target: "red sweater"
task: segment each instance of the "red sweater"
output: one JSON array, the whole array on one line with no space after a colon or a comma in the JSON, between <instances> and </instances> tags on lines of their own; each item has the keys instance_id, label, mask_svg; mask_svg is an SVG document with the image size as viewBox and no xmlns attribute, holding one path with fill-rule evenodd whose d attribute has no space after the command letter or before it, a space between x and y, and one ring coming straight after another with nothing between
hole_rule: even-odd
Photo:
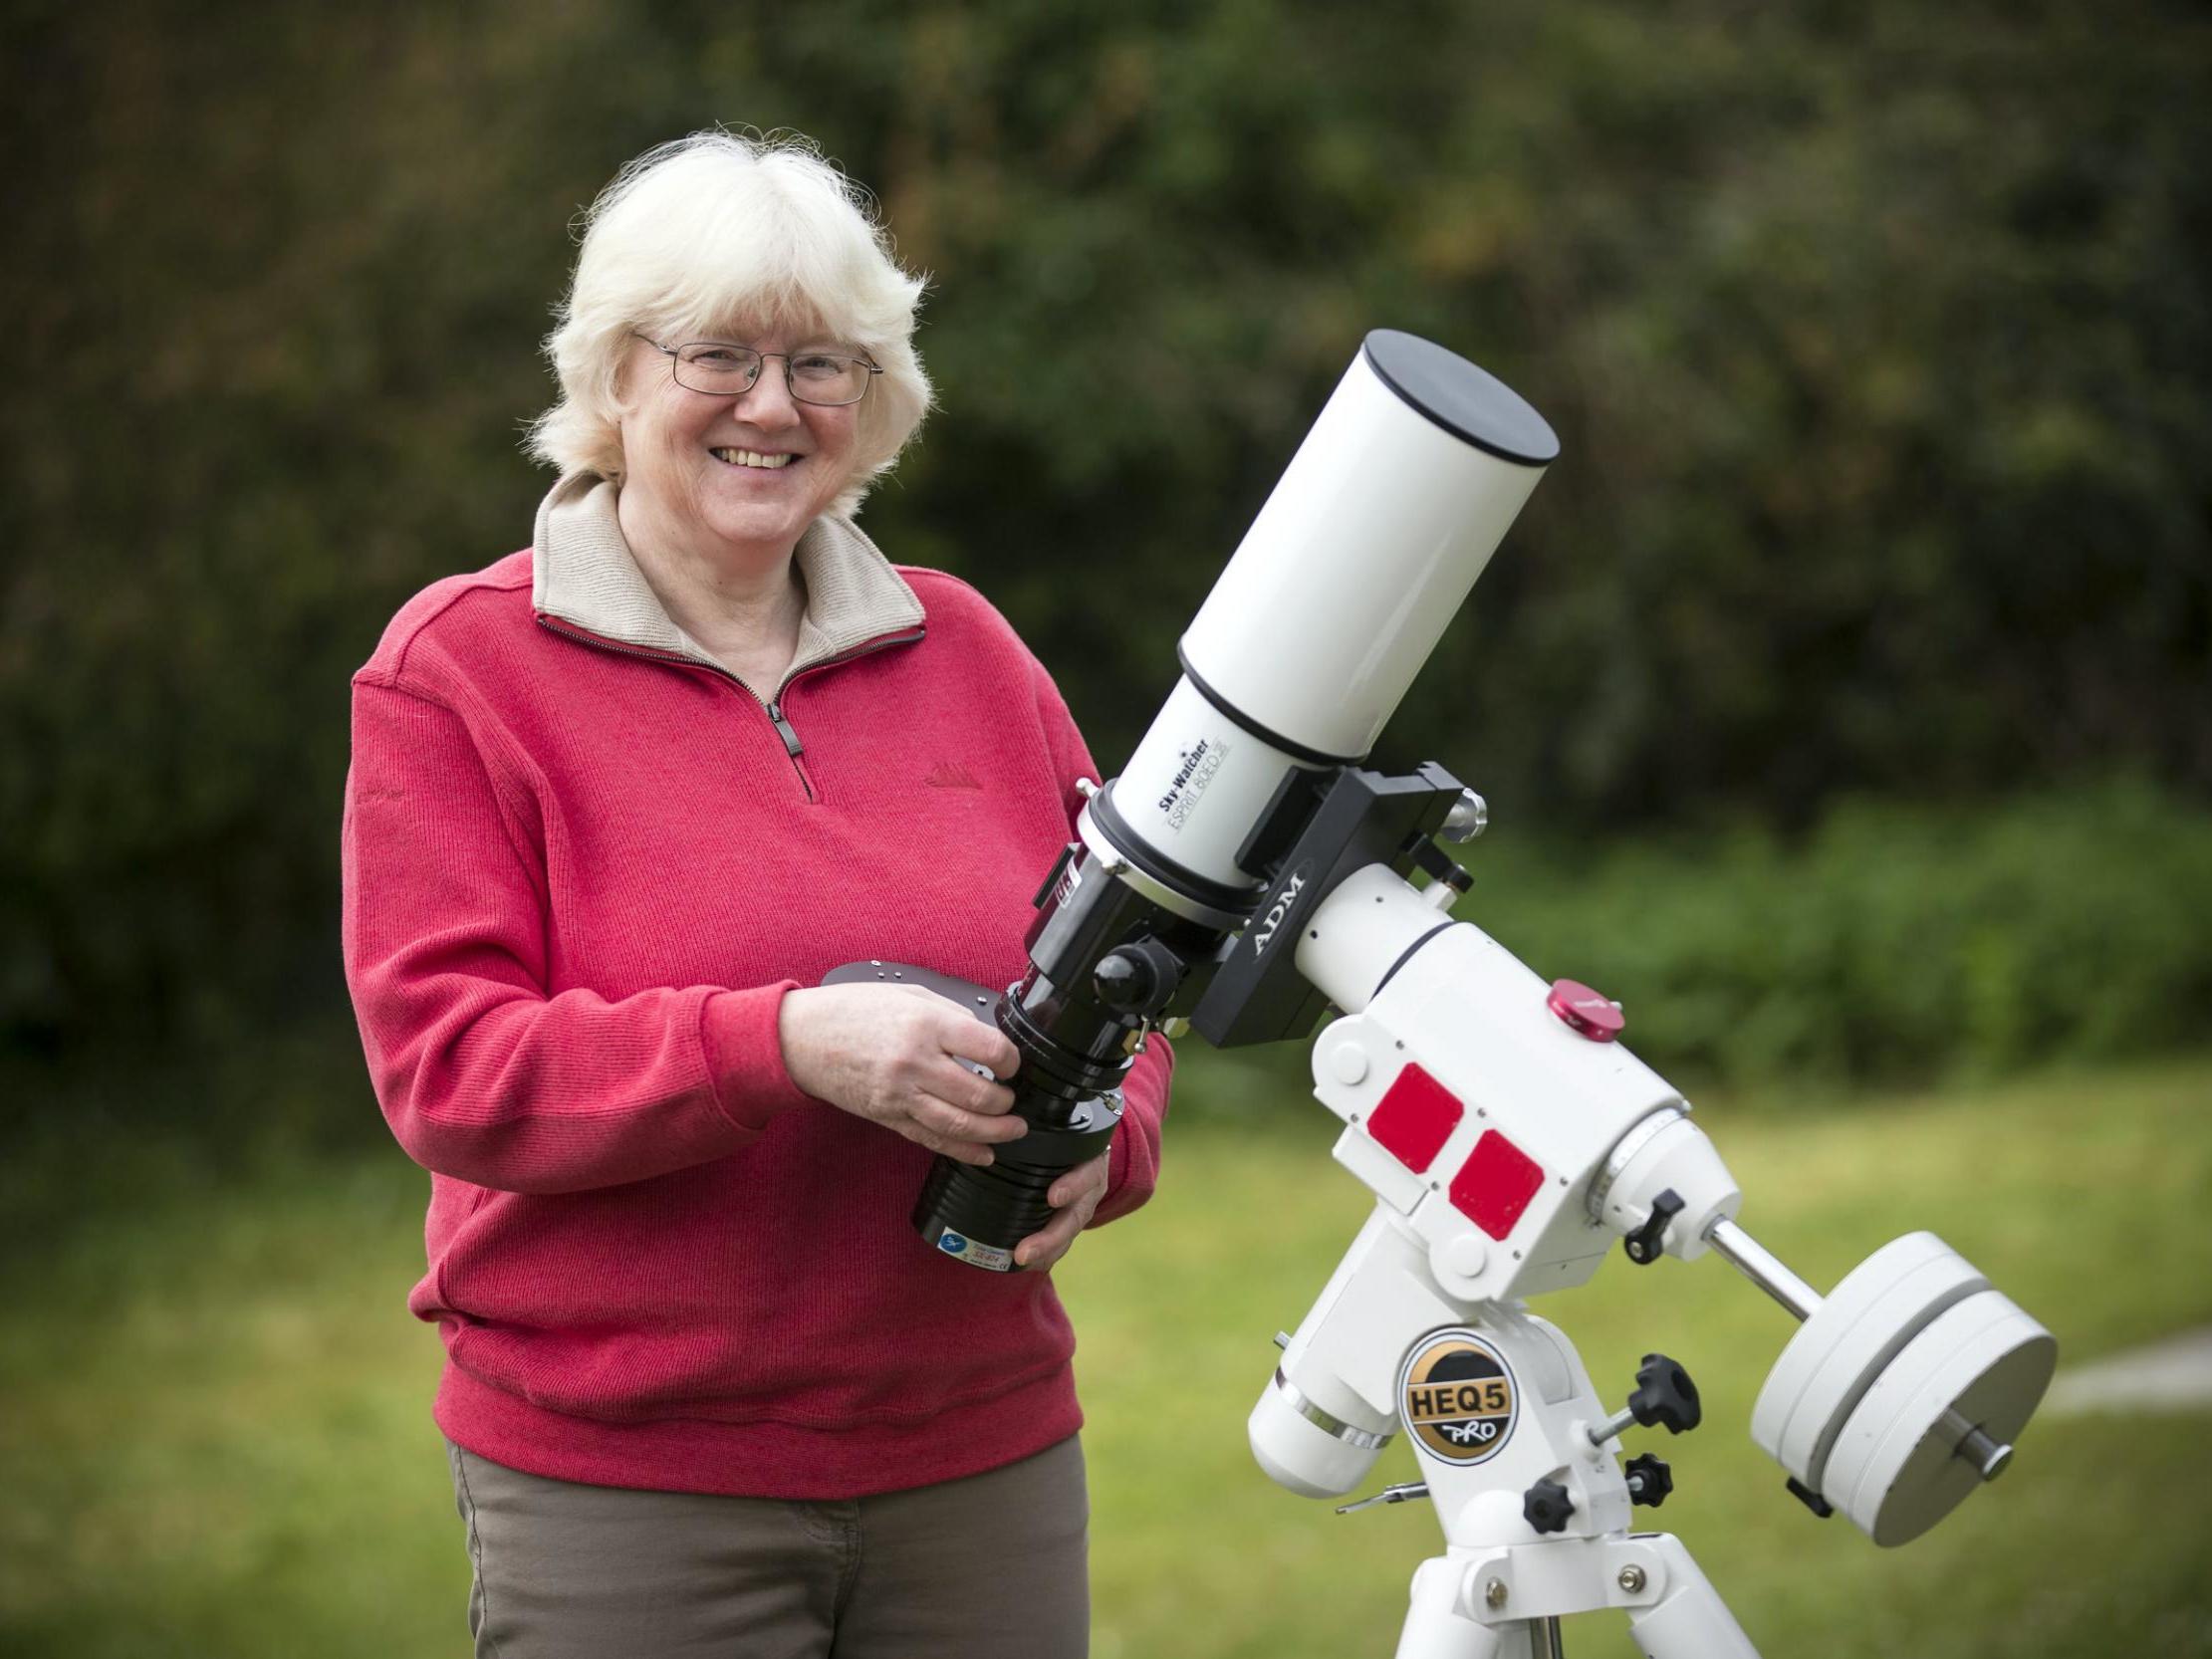
<instances>
[{"instance_id":1,"label":"red sweater","mask_svg":"<svg viewBox=\"0 0 2212 1659\"><path fill-rule=\"evenodd\" d=\"M355 682L354 747L344 830L346 963L377 1098L402 1146L432 1173L425 1275L409 1306L439 1326L449 1354L435 1418L461 1446L522 1471L592 1484L791 1498L845 1499L962 1477L1042 1450L1081 1426L1069 1362L1075 1339L1047 1274L986 1274L926 1249L907 1222L930 1155L900 1136L799 1092L784 1066L776 1027L782 994L851 959L908 960L995 987L1019 978L1034 889L1065 841L1091 758L1050 679L995 610L966 585L934 571L898 571L924 617L804 666L776 696L795 756L759 697L604 599L614 551L572 536L564 603L551 602L531 552L435 585L404 605ZM1153 1189L1170 1060L1158 1043L1131 1073L1100 1223L1135 1209ZM811 605L834 601L848 633L865 631L892 568L844 525L801 544ZM642 591L632 566L612 574L627 598Z\"/></svg>"}]
</instances>

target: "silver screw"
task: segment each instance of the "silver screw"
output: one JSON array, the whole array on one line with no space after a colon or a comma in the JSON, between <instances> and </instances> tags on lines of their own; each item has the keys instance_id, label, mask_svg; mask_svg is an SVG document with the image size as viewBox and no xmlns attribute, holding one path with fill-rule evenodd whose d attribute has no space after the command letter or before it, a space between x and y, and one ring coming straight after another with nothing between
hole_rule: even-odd
<instances>
[{"instance_id":1,"label":"silver screw","mask_svg":"<svg viewBox=\"0 0 2212 1659\"><path fill-rule=\"evenodd\" d=\"M1623 1566L1616 1577L1621 1590L1633 1594L1643 1591L1646 1581L1646 1575L1643 1568L1639 1565L1631 1563Z\"/></svg>"},{"instance_id":2,"label":"silver screw","mask_svg":"<svg viewBox=\"0 0 2212 1659\"><path fill-rule=\"evenodd\" d=\"M1461 844L1480 836L1488 826L1488 812L1485 800L1471 790L1464 790L1450 810L1439 833L1440 838L1456 844Z\"/></svg>"},{"instance_id":3,"label":"silver screw","mask_svg":"<svg viewBox=\"0 0 2212 1659\"><path fill-rule=\"evenodd\" d=\"M1507 1587L1501 1579L1493 1578L1486 1583L1484 1594L1485 1603L1489 1609L1495 1611L1504 1607L1508 1598Z\"/></svg>"}]
</instances>

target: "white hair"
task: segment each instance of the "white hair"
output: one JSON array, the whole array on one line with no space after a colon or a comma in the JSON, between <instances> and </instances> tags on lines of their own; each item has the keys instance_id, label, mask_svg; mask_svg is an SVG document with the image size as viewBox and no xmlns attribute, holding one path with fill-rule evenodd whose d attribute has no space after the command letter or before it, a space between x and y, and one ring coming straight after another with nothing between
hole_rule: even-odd
<instances>
[{"instance_id":1,"label":"white hair","mask_svg":"<svg viewBox=\"0 0 2212 1659\"><path fill-rule=\"evenodd\" d=\"M911 342L924 279L901 270L865 192L797 134L773 133L754 138L714 128L657 146L627 164L589 207L572 285L544 347L560 384L561 398L531 425L526 445L534 456L564 472L591 471L618 480L623 472L617 401L620 371L639 332L664 345L717 336L740 323L815 332L863 351L882 368L859 406L854 471L831 511L853 514L874 478L890 468L930 405L931 389Z\"/></svg>"}]
</instances>

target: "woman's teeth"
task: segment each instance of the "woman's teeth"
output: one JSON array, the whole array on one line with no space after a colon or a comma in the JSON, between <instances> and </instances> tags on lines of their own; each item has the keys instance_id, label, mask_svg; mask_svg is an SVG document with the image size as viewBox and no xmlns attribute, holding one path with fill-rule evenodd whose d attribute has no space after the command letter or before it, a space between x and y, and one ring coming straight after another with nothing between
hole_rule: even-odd
<instances>
[{"instance_id":1,"label":"woman's teeth","mask_svg":"<svg viewBox=\"0 0 2212 1659\"><path fill-rule=\"evenodd\" d=\"M715 448L710 451L717 459L727 464L755 467L773 470L783 468L798 457L790 453L768 454L747 450L724 448Z\"/></svg>"}]
</instances>

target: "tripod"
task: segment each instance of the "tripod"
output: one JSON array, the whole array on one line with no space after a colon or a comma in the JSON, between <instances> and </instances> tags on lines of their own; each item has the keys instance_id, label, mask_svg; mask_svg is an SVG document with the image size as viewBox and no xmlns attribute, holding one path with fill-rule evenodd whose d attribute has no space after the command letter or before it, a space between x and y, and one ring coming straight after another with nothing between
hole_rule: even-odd
<instances>
[{"instance_id":1,"label":"tripod","mask_svg":"<svg viewBox=\"0 0 2212 1659\"><path fill-rule=\"evenodd\" d=\"M1648 1453L1618 1464L1616 1433L1630 1421L1683 1433L1700 1421L1696 1391L1681 1368L1661 1355L1647 1356L1626 1409L1604 1418L1580 1359L1560 1330L1514 1304L1474 1307L1465 1323L1428 1332L1409 1347L1399 1367L1400 1419L1428 1480L1416 1487L1394 1488L1365 1503L1401 1501L1426 1489L1446 1533L1447 1552L1420 1564L1396 1659L1560 1659L1562 1617L1610 1607L1625 1613L1637 1643L1651 1659L1757 1659L1757 1652L1681 1542L1670 1535L1627 1531L1631 1505L1659 1505L1672 1487L1666 1466Z\"/></svg>"}]
</instances>

